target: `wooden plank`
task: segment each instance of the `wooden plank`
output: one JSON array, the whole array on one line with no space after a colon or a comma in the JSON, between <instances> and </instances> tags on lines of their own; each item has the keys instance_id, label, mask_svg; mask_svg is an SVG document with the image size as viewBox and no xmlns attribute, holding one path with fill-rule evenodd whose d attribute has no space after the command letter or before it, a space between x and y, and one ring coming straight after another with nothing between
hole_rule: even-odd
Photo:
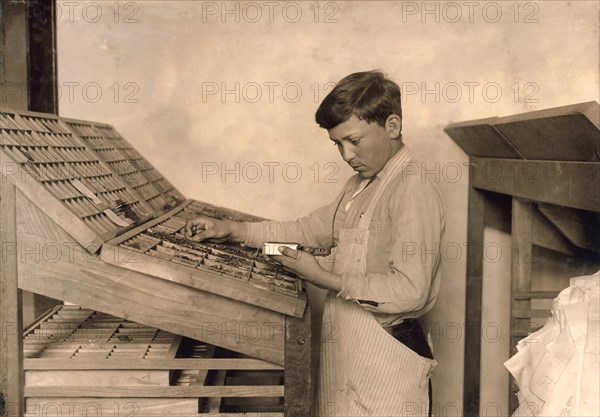
<instances>
[{"instance_id":1,"label":"wooden plank","mask_svg":"<svg viewBox=\"0 0 600 417\"><path fill-rule=\"evenodd\" d=\"M116 246L125 241L156 225L170 218L174 215L178 213L191 203L194 200L186 200L185 202L162 215L153 219L122 234L107 242L111 245Z\"/></svg>"},{"instance_id":2,"label":"wooden plank","mask_svg":"<svg viewBox=\"0 0 600 417\"><path fill-rule=\"evenodd\" d=\"M56 306L60 306L61 302L57 300L37 294L33 294L33 302L34 306L33 317L38 317L45 314L46 312L50 310Z\"/></svg>"},{"instance_id":3,"label":"wooden plank","mask_svg":"<svg viewBox=\"0 0 600 417\"><path fill-rule=\"evenodd\" d=\"M77 398L82 397L105 398L180 398L203 397L280 397L284 395L284 387L279 385L267 385L263 386L171 386L167 387L127 386L97 387L73 386L49 387L25 387L24 393L26 397L54 397Z\"/></svg>"},{"instance_id":4,"label":"wooden plank","mask_svg":"<svg viewBox=\"0 0 600 417\"><path fill-rule=\"evenodd\" d=\"M473 330L465 333L464 351L465 355L463 389L463 411L465 416L479 415L480 397L481 359L482 298L483 276L483 243L485 204L484 193L470 186L468 195L467 254L467 264L465 322ZM474 164L470 164L471 171Z\"/></svg>"},{"instance_id":5,"label":"wooden plank","mask_svg":"<svg viewBox=\"0 0 600 417\"><path fill-rule=\"evenodd\" d=\"M67 237L64 241L49 240L28 234L18 228L18 237L25 247L38 248L43 252L45 248L52 248L52 262L35 262L29 256L19 260L19 288L62 300L72 302L85 307L218 346L277 364L284 365L284 316L278 313L168 281L163 279L110 265L89 254L82 248L73 244ZM32 203L28 209L29 215L44 216ZM19 212L17 222L26 222L18 219L26 214Z\"/></svg>"},{"instance_id":6,"label":"wooden plank","mask_svg":"<svg viewBox=\"0 0 600 417\"><path fill-rule=\"evenodd\" d=\"M578 161L600 161L600 106L594 101L501 117L495 117L449 124L444 130L469 156L496 158L567 160Z\"/></svg>"},{"instance_id":7,"label":"wooden plank","mask_svg":"<svg viewBox=\"0 0 600 417\"><path fill-rule=\"evenodd\" d=\"M123 417L138 417L146 415L154 417L171 417L175 415L196 415L198 408L198 398L82 398L48 397L27 397L26 402L26 416L37 417Z\"/></svg>"},{"instance_id":8,"label":"wooden plank","mask_svg":"<svg viewBox=\"0 0 600 417\"><path fill-rule=\"evenodd\" d=\"M12 160L5 152L0 149L0 159L2 163L0 167L4 178L8 178L30 201L35 201L38 206L42 208L44 214L55 222L59 224L78 242L92 253L96 252L101 247L103 240L94 231L85 225L83 221L67 208L48 191L48 190L22 169L21 165Z\"/></svg>"},{"instance_id":9,"label":"wooden plank","mask_svg":"<svg viewBox=\"0 0 600 417\"><path fill-rule=\"evenodd\" d=\"M567 115L582 115L600 130L600 107L598 103L594 101L589 102L585 102L545 109L506 116L496 118L493 124L509 123L557 117Z\"/></svg>"},{"instance_id":10,"label":"wooden plank","mask_svg":"<svg viewBox=\"0 0 600 417\"><path fill-rule=\"evenodd\" d=\"M19 230L25 233L39 236L51 241L63 242L67 241L77 244L77 241L63 229L56 227L56 223L48 216L44 215L36 215L42 212L38 209L32 209L33 203L21 190L17 189L17 226ZM41 261L41 258L33 257L37 262Z\"/></svg>"},{"instance_id":11,"label":"wooden plank","mask_svg":"<svg viewBox=\"0 0 600 417\"><path fill-rule=\"evenodd\" d=\"M102 361L98 360L88 361L73 359L57 359L33 358L24 360L24 370L31 370L145 370L283 370L282 366L257 359L243 358L217 358L195 359L178 358L174 359L146 359L138 361L134 361L119 359L113 359Z\"/></svg>"},{"instance_id":12,"label":"wooden plank","mask_svg":"<svg viewBox=\"0 0 600 417\"><path fill-rule=\"evenodd\" d=\"M314 382L316 378L316 368L312 362L312 343L311 308L308 304L303 318L286 317L286 332L284 378L285 393L284 400L284 416L289 417L310 417L313 410L312 400L313 396Z\"/></svg>"},{"instance_id":13,"label":"wooden plank","mask_svg":"<svg viewBox=\"0 0 600 417\"><path fill-rule=\"evenodd\" d=\"M26 335L33 331L36 327L38 327L40 323L45 321L49 318L51 317L62 308L62 305L55 305L54 307L50 309L42 315L38 315L33 323L31 323L25 330L24 328L23 334Z\"/></svg>"},{"instance_id":14,"label":"wooden plank","mask_svg":"<svg viewBox=\"0 0 600 417\"><path fill-rule=\"evenodd\" d=\"M0 403L2 410L2 414L20 416L23 411L23 386L24 382L23 365L21 299L21 295L17 285L18 281L17 249L18 245L16 223L16 186L1 174L0 179L0 320L0 368L2 372L0 379ZM0 158L0 163L4 165L4 159Z\"/></svg>"},{"instance_id":15,"label":"wooden plank","mask_svg":"<svg viewBox=\"0 0 600 417\"><path fill-rule=\"evenodd\" d=\"M222 413L178 413L176 412L172 413L170 408L167 415L169 417L284 417L284 413L278 412L244 412ZM136 412L134 408L125 409L123 415L134 412L136 414L128 414L137 417L157 417L157 414L146 414L143 412ZM26 413L23 417L40 417L40 411L38 410L30 413ZM107 413L113 413L111 414L105 414L110 416L115 414L114 402L113 404L113 408L108 408ZM68 415L69 407L64 407L65 413L61 415ZM68 417L79 417L74 415ZM162 417L164 414L158 414ZM137 398L136 403L140 400Z\"/></svg>"},{"instance_id":16,"label":"wooden plank","mask_svg":"<svg viewBox=\"0 0 600 417\"><path fill-rule=\"evenodd\" d=\"M175 335L170 347L167 353L165 354L165 358L171 359L175 358L180 347L183 339L180 335Z\"/></svg>"},{"instance_id":17,"label":"wooden plank","mask_svg":"<svg viewBox=\"0 0 600 417\"><path fill-rule=\"evenodd\" d=\"M118 236L121 232L126 232L136 227L141 224L144 224L154 218L154 214L149 214L142 217L138 220L134 222L127 226L120 227L119 229L109 231L102 234L100 236L103 241L104 242L108 241ZM143 201L145 200L140 200Z\"/></svg>"},{"instance_id":18,"label":"wooden plank","mask_svg":"<svg viewBox=\"0 0 600 417\"><path fill-rule=\"evenodd\" d=\"M459 146L467 155L472 156L505 158L521 158L521 156L511 143L504 138L494 127L490 125L496 118L472 122L450 124L444 130Z\"/></svg>"},{"instance_id":19,"label":"wooden plank","mask_svg":"<svg viewBox=\"0 0 600 417\"><path fill-rule=\"evenodd\" d=\"M473 157L471 161L474 165L472 180L472 185L478 189L496 192L539 202L547 203L579 209L600 212L600 163L594 162L535 161L510 160Z\"/></svg>"},{"instance_id":20,"label":"wooden plank","mask_svg":"<svg viewBox=\"0 0 600 417\"><path fill-rule=\"evenodd\" d=\"M559 293L558 291L515 291L512 293L514 299L517 300L542 299L553 299L557 297Z\"/></svg>"},{"instance_id":21,"label":"wooden plank","mask_svg":"<svg viewBox=\"0 0 600 417\"><path fill-rule=\"evenodd\" d=\"M553 205L544 204L539 207L540 212L572 243L580 248L596 252L600 252L600 212L595 212L579 210Z\"/></svg>"},{"instance_id":22,"label":"wooden plank","mask_svg":"<svg viewBox=\"0 0 600 417\"><path fill-rule=\"evenodd\" d=\"M534 260L533 255L533 216L535 215L536 209L534 205L513 197L512 214L512 264L511 277L510 334L509 343L510 355L516 354L515 338L516 334L531 330L530 318L518 318L513 315L514 311L530 310L531 304L529 299L518 299L512 296L513 293L520 292L527 292L531 291L532 279L532 272ZM514 377L509 379L509 403L510 410L511 414L518 405L517 398L512 393L515 387Z\"/></svg>"},{"instance_id":23,"label":"wooden plank","mask_svg":"<svg viewBox=\"0 0 600 417\"><path fill-rule=\"evenodd\" d=\"M531 213L532 221L532 242L536 245L562 253L571 256L577 257L581 251L574 245L541 213L540 214L539 208Z\"/></svg>"},{"instance_id":24,"label":"wooden plank","mask_svg":"<svg viewBox=\"0 0 600 417\"><path fill-rule=\"evenodd\" d=\"M281 313L298 317L302 315L306 305L306 297L304 293L294 296L281 293L264 288L254 286L243 280L189 266L182 265L121 246L114 246L108 243L103 245L101 252L101 259L105 262L141 273L155 276L176 283L223 296L229 298L265 308Z\"/></svg>"},{"instance_id":25,"label":"wooden plank","mask_svg":"<svg viewBox=\"0 0 600 417\"><path fill-rule=\"evenodd\" d=\"M541 318L549 318L551 315L551 311L547 309L543 310L544 309L517 309L512 312L513 317L517 319Z\"/></svg>"},{"instance_id":26,"label":"wooden plank","mask_svg":"<svg viewBox=\"0 0 600 417\"><path fill-rule=\"evenodd\" d=\"M196 375L196 380L190 385L200 385L202 386L207 385L207 380L209 369L198 369L198 373ZM216 347L212 345L208 345L206 350L203 355L207 360L211 359L215 356Z\"/></svg>"},{"instance_id":27,"label":"wooden plank","mask_svg":"<svg viewBox=\"0 0 600 417\"><path fill-rule=\"evenodd\" d=\"M257 412L259 413L249 412L219 413L183 413L155 414L137 413L135 407L130 407L122 411L121 415L126 416L128 415L138 417L163 417L166 415L169 417L284 417L284 414L270 411L266 412ZM53 407L46 407L51 411L60 410L61 414L63 409L65 413L59 415L73 417L80 417L80 415L74 414L72 415L68 414L69 409L68 405L60 409ZM100 410L97 415L110 416L118 415L113 402L113 408L108 408L104 414L100 414ZM30 413L26 413L24 417L40 417L39 405L38 410ZM91 413L95 412L96 408L92 405L89 406L89 414L83 414L82 417L89 417ZM123 405L129 405L129 402L124 402ZM140 400L137 398L136 402ZM62 401L63 399L58 400Z\"/></svg>"},{"instance_id":28,"label":"wooden plank","mask_svg":"<svg viewBox=\"0 0 600 417\"><path fill-rule=\"evenodd\" d=\"M494 126L518 151L525 159L544 160L579 161L600 162L600 132L596 126L582 114L572 114L536 119L506 123L498 123Z\"/></svg>"},{"instance_id":29,"label":"wooden plank","mask_svg":"<svg viewBox=\"0 0 600 417\"><path fill-rule=\"evenodd\" d=\"M25 387L42 386L68 386L75 385L100 387L105 386L136 386L140 385L149 386L169 386L169 370L126 370L128 371L104 369L106 370L31 370L25 371ZM131 359L132 363L140 359Z\"/></svg>"},{"instance_id":30,"label":"wooden plank","mask_svg":"<svg viewBox=\"0 0 600 417\"><path fill-rule=\"evenodd\" d=\"M220 412L224 397L220 396L205 398L205 403L201 405L199 409L202 411L208 411L209 414L215 414ZM227 370L218 370L213 374L209 384L213 386L225 386L228 372ZM232 352L226 351L219 349L215 354L222 358L229 358L232 356Z\"/></svg>"},{"instance_id":31,"label":"wooden plank","mask_svg":"<svg viewBox=\"0 0 600 417\"><path fill-rule=\"evenodd\" d=\"M224 413L210 413L206 414L204 413L198 414L198 417L284 417L285 413L267 411L269 412L261 412L257 413L251 412L246 412ZM168 416L171 417L180 417L178 416ZM186 415L181 417L187 417Z\"/></svg>"},{"instance_id":32,"label":"wooden plank","mask_svg":"<svg viewBox=\"0 0 600 417\"><path fill-rule=\"evenodd\" d=\"M216 396L209 398L207 402L208 414L211 415L221 412L220 411L223 396ZM226 378L227 374L227 370L221 370L216 373L213 381L213 385L221 387L225 385Z\"/></svg>"}]
</instances>

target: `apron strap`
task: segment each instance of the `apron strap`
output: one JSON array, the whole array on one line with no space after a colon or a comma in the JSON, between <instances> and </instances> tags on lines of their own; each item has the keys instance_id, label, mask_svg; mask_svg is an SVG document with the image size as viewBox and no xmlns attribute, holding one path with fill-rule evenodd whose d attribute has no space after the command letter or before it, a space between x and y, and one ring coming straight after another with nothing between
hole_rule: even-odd
<instances>
[{"instance_id":1,"label":"apron strap","mask_svg":"<svg viewBox=\"0 0 600 417\"><path fill-rule=\"evenodd\" d=\"M369 205L366 210L363 217L359 220L358 228L368 230L375 208L379 201L385 189L392 180L405 169L407 164L413 161L412 157L404 145L393 158L388 161L390 165L383 176L382 176Z\"/></svg>"}]
</instances>

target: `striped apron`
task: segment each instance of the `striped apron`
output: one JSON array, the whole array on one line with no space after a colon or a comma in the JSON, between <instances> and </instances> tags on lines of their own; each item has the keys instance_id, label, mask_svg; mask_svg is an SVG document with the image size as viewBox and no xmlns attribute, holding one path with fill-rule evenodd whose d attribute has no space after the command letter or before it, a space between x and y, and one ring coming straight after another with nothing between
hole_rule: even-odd
<instances>
[{"instance_id":1,"label":"striped apron","mask_svg":"<svg viewBox=\"0 0 600 417\"><path fill-rule=\"evenodd\" d=\"M325 302L323 317L323 336L320 349L320 362L317 386L317 416L342 417L361 417L365 416L380 417L427 416L429 407L428 388L429 377L436 364L434 360L424 358L398 341L385 330L371 313L362 308L357 302L344 300L330 291ZM332 264L334 273L366 273L367 246L369 237L369 226L375 207L380 199L384 189L396 175L400 175L407 158L393 158L391 166L377 185L374 196L356 228L342 228Z\"/></svg>"}]
</instances>

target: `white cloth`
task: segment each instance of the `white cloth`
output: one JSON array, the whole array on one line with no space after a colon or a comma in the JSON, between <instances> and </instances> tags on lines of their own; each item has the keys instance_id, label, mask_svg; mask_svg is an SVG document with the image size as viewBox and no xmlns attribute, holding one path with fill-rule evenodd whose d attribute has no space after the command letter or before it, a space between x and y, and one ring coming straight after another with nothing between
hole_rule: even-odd
<instances>
[{"instance_id":1,"label":"white cloth","mask_svg":"<svg viewBox=\"0 0 600 417\"><path fill-rule=\"evenodd\" d=\"M512 417L563 416L579 416L584 417L600 415L600 322L599 305L600 271L594 275L572 278L569 287L562 291L553 301L552 316L541 329L518 342L517 347L518 352L504 364L515 378L519 387L519 406Z\"/></svg>"},{"instance_id":2,"label":"white cloth","mask_svg":"<svg viewBox=\"0 0 600 417\"><path fill-rule=\"evenodd\" d=\"M345 210L348 211L354 199L372 182L373 178L368 178L362 180L357 188L357 189L352 195L348 201L345 206Z\"/></svg>"}]
</instances>

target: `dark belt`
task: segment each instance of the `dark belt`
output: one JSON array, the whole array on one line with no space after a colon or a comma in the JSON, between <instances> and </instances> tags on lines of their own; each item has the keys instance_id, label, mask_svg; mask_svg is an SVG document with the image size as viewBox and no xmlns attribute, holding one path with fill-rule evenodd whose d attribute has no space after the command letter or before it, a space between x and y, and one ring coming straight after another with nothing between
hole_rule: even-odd
<instances>
[{"instance_id":1,"label":"dark belt","mask_svg":"<svg viewBox=\"0 0 600 417\"><path fill-rule=\"evenodd\" d=\"M421 356L431 359L433 359L432 353L424 333L420 324L417 319L405 319L402 323L385 328L383 328L397 340Z\"/></svg>"}]
</instances>

